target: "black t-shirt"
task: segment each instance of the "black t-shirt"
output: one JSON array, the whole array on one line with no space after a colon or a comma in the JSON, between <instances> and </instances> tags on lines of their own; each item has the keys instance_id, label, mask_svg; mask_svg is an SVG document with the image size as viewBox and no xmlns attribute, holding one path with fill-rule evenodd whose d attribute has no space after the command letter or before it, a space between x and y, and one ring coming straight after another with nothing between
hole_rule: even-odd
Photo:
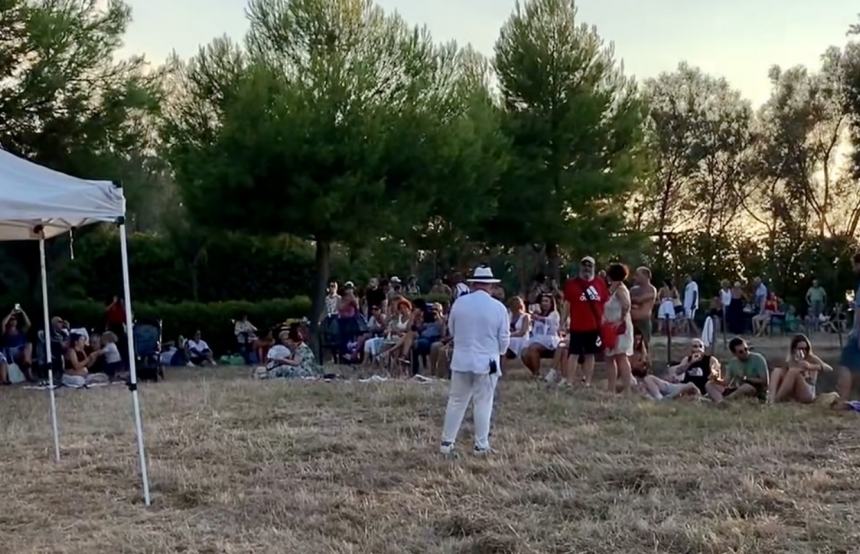
<instances>
[{"instance_id":1,"label":"black t-shirt","mask_svg":"<svg viewBox=\"0 0 860 554\"><path fill-rule=\"evenodd\" d=\"M701 359L690 366L686 371L682 383L693 383L704 394L706 394L705 386L710 379L711 369L711 355L704 355Z\"/></svg>"},{"instance_id":2,"label":"black t-shirt","mask_svg":"<svg viewBox=\"0 0 860 554\"><path fill-rule=\"evenodd\" d=\"M375 307L382 307L386 297L385 292L380 288L375 288L377 289L367 290L366 295L367 303L370 308Z\"/></svg>"}]
</instances>

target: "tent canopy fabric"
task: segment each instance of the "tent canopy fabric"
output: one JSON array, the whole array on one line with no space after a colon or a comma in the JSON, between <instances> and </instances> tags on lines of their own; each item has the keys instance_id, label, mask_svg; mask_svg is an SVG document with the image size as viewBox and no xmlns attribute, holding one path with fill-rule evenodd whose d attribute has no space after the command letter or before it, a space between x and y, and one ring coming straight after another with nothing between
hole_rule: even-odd
<instances>
[{"instance_id":1,"label":"tent canopy fabric","mask_svg":"<svg viewBox=\"0 0 860 554\"><path fill-rule=\"evenodd\" d=\"M68 232L72 229L100 222L115 222L125 214L125 201L122 189L108 181L91 181L77 178L37 165L0 149L0 237L0 241L21 240L37 240L42 238L33 231L38 226L43 226L45 239Z\"/></svg>"}]
</instances>

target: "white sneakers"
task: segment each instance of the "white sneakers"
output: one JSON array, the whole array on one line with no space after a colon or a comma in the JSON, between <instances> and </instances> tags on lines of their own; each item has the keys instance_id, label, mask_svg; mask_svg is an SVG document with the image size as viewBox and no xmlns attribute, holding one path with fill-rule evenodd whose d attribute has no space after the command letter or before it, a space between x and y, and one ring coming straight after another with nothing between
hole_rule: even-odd
<instances>
[{"instance_id":1,"label":"white sneakers","mask_svg":"<svg viewBox=\"0 0 860 554\"><path fill-rule=\"evenodd\" d=\"M445 457L451 459L456 459L458 456L453 443L451 444L442 444L440 447L440 454ZM473 450L473 454L475 457L484 458L495 452L490 447L484 448L478 448L476 445Z\"/></svg>"},{"instance_id":2,"label":"white sneakers","mask_svg":"<svg viewBox=\"0 0 860 554\"><path fill-rule=\"evenodd\" d=\"M560 376L558 371L554 367L545 375L544 380L549 384L555 384L559 380Z\"/></svg>"}]
</instances>

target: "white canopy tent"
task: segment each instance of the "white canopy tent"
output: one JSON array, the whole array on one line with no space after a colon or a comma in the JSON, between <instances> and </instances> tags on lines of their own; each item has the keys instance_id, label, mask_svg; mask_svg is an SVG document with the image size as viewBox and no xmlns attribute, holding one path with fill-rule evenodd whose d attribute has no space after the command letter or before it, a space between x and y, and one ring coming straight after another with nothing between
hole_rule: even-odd
<instances>
[{"instance_id":1,"label":"white canopy tent","mask_svg":"<svg viewBox=\"0 0 860 554\"><path fill-rule=\"evenodd\" d=\"M134 344L131 325L132 319L127 243L125 223L125 199L121 188L108 181L91 181L75 178L24 160L4 151L0 151L0 241L38 240L40 248L43 306L45 327L46 357L48 365L50 406L55 458L59 462L60 454L50 343L51 332L47 290L45 240L87 225L102 222L118 224L120 234L126 320L129 324L128 329L129 388L131 392L138 450L145 505L151 504L138 393Z\"/></svg>"}]
</instances>

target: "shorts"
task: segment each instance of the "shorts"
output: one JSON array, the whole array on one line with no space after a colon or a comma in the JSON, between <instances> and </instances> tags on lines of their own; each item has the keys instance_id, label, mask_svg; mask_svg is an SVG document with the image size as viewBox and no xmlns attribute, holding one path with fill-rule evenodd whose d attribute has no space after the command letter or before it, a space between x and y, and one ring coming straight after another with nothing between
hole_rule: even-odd
<instances>
[{"instance_id":1,"label":"shorts","mask_svg":"<svg viewBox=\"0 0 860 554\"><path fill-rule=\"evenodd\" d=\"M571 331L569 337L569 355L583 356L588 355L595 355L603 351L602 347L599 343L599 331L595 330L583 332Z\"/></svg>"},{"instance_id":2,"label":"shorts","mask_svg":"<svg viewBox=\"0 0 860 554\"><path fill-rule=\"evenodd\" d=\"M658 311L658 319L663 320L668 319L675 320L676 314L674 304L670 301L665 301L660 304Z\"/></svg>"},{"instance_id":3,"label":"shorts","mask_svg":"<svg viewBox=\"0 0 860 554\"><path fill-rule=\"evenodd\" d=\"M649 344L652 336L652 322L650 318L649 319L635 320L633 322L634 329L639 331L639 332L643 337L645 344Z\"/></svg>"},{"instance_id":4,"label":"shorts","mask_svg":"<svg viewBox=\"0 0 860 554\"><path fill-rule=\"evenodd\" d=\"M858 346L858 340L856 336L850 335L847 340L847 342L843 348L840 358L840 365L853 373L860 373L860 346Z\"/></svg>"},{"instance_id":5,"label":"shorts","mask_svg":"<svg viewBox=\"0 0 860 554\"><path fill-rule=\"evenodd\" d=\"M686 384L680 383L671 383L663 381L659 385L659 391L664 397L669 399L678 397L687 386Z\"/></svg>"}]
</instances>

